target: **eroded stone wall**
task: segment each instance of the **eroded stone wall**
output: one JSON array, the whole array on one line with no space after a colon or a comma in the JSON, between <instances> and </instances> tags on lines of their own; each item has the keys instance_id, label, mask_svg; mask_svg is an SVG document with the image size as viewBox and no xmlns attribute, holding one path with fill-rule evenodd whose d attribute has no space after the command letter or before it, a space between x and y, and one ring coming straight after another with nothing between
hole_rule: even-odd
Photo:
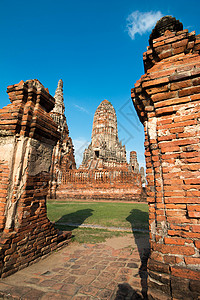
<instances>
[{"instance_id":1,"label":"eroded stone wall","mask_svg":"<svg viewBox=\"0 0 200 300\"><path fill-rule=\"evenodd\" d=\"M127 201L146 201L146 197L145 193L142 188L141 181L141 175L138 173L134 173L127 170L114 169L100 170L96 170L75 170L64 172L62 179L62 183L59 187L56 194L57 199L67 200L76 199L81 200L97 200L120 201L122 200Z\"/></svg>"},{"instance_id":2,"label":"eroded stone wall","mask_svg":"<svg viewBox=\"0 0 200 300\"><path fill-rule=\"evenodd\" d=\"M200 193L199 189L200 179L200 95L200 36L196 36L194 31L189 34L188 30L182 30L182 23L170 17L164 17L157 24L150 37L150 45L143 56L146 73L140 79L132 90L132 99L145 131L145 143L146 169L148 185L147 190L149 209L149 218L151 249L151 254L148 265L149 273L149 299L198 299L200 292L200 259L199 255L200 245L200 203L199 199Z\"/></svg>"},{"instance_id":3,"label":"eroded stone wall","mask_svg":"<svg viewBox=\"0 0 200 300\"><path fill-rule=\"evenodd\" d=\"M68 240L62 241L66 237L70 238L71 233L59 234L47 218L46 209L46 198L48 191L48 184L50 177L50 172L51 160L53 148L60 137L56 123L54 122L49 113L54 106L54 99L42 85L38 80L29 80L15 85L9 86L7 90L11 103L2 109L0 109L0 214L0 275L4 277L26 266L31 262L55 249L63 243L68 243Z\"/></svg>"}]
</instances>

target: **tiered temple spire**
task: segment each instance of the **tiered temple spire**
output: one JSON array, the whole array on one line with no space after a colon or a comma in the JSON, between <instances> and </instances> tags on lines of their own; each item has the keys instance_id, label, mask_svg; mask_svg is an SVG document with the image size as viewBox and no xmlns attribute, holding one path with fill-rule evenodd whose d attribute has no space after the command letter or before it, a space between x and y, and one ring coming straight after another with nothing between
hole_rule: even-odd
<instances>
[{"instance_id":1,"label":"tiered temple spire","mask_svg":"<svg viewBox=\"0 0 200 300\"><path fill-rule=\"evenodd\" d=\"M51 111L54 112L61 114L64 114L65 110L64 102L63 89L63 82L61 78L58 82L57 88L55 94L54 99L55 97L55 105L53 110Z\"/></svg>"},{"instance_id":2,"label":"tiered temple spire","mask_svg":"<svg viewBox=\"0 0 200 300\"><path fill-rule=\"evenodd\" d=\"M83 168L94 168L121 167L121 164L126 164L126 151L125 147L120 143L118 138L117 119L115 110L111 103L107 100L103 100L100 104L97 109L94 116L92 134L92 139L91 143L87 149L85 149L82 165Z\"/></svg>"},{"instance_id":3,"label":"tiered temple spire","mask_svg":"<svg viewBox=\"0 0 200 300\"><path fill-rule=\"evenodd\" d=\"M69 135L69 132L65 115L65 110L63 92L63 82L61 78L58 82L57 88L55 94L55 106L51 112L51 116L58 126L58 130L61 134L61 137L57 144L54 148L53 153L51 169L50 192L50 197L54 199L56 194L55 192L59 184L61 183L62 173L70 169L75 169L76 167L75 159L74 154L74 149L73 145L72 140Z\"/></svg>"}]
</instances>

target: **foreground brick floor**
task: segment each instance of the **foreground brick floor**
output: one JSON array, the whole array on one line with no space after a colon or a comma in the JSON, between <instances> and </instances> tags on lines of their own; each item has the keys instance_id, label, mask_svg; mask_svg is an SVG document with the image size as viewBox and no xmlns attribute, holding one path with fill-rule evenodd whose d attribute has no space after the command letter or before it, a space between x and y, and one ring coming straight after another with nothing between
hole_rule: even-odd
<instances>
[{"instance_id":1,"label":"foreground brick floor","mask_svg":"<svg viewBox=\"0 0 200 300\"><path fill-rule=\"evenodd\" d=\"M80 299L84 300L89 299L114 299L118 300L127 299L144 299L146 290L146 280L147 276L146 269L146 263L148 255L148 237L145 235L133 237L127 236L119 238L114 238L109 240L105 243L97 244L79 244L73 243L65 247L42 260L15 274L0 281L0 299L28 299L32 300L39 299L45 300L56 299Z\"/></svg>"}]
</instances>

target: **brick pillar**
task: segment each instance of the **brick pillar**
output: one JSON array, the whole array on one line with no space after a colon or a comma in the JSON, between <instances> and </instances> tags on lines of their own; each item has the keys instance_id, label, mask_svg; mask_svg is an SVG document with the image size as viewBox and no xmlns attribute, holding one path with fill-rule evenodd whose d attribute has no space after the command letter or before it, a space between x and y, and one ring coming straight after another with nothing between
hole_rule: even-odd
<instances>
[{"instance_id":1,"label":"brick pillar","mask_svg":"<svg viewBox=\"0 0 200 300\"><path fill-rule=\"evenodd\" d=\"M200 259L199 255L200 243L200 193L199 189L200 179L200 96L200 35L196 36L194 31L189 34L188 30L182 30L182 24L173 17L163 17L156 25L150 37L150 45L143 56L144 61L145 73L137 82L132 90L132 99L145 131L145 144L146 170L148 184L147 188L149 209L149 219L151 254L148 264L149 275L148 288L149 299L197 299L200 292Z\"/></svg>"},{"instance_id":2,"label":"brick pillar","mask_svg":"<svg viewBox=\"0 0 200 300\"><path fill-rule=\"evenodd\" d=\"M29 80L15 85L9 86L7 90L11 103L2 109L0 109L0 213L0 275L4 277L28 265L30 262L51 251L58 247L58 242L65 236L59 236L57 231L50 222L47 217L46 210L46 198L48 191L49 173L53 148L60 136L56 124L51 117L49 113L52 109L54 105L54 99L42 85L38 80Z\"/></svg>"}]
</instances>

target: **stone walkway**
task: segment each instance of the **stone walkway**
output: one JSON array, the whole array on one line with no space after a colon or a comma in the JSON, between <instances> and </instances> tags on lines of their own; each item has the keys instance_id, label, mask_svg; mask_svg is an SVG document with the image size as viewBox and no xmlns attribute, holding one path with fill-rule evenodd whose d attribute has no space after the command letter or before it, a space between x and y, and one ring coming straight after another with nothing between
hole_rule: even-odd
<instances>
[{"instance_id":1,"label":"stone walkway","mask_svg":"<svg viewBox=\"0 0 200 300\"><path fill-rule=\"evenodd\" d=\"M104 243L96 244L79 244L73 243L67 246L34 264L6 278L0 280L0 299L24 299L31 300L42 299L40 300L63 299L83 300L92 299L110 299L114 300L145 299L147 275L146 268L149 247L147 235L140 235L133 237L131 235L108 240Z\"/></svg>"}]
</instances>

